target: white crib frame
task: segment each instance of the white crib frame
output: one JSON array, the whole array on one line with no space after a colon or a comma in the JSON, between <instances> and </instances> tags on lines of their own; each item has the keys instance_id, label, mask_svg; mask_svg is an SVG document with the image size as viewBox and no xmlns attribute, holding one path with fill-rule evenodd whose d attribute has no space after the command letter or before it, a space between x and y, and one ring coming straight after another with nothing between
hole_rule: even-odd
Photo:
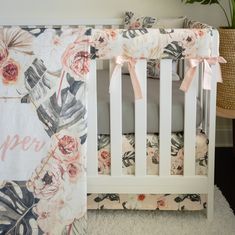
<instances>
[{"instance_id":1,"label":"white crib frame","mask_svg":"<svg viewBox=\"0 0 235 235\"><path fill-rule=\"evenodd\" d=\"M170 175L171 159L171 104L172 96L171 81L172 59L161 60L160 69L160 128L159 132L160 136L160 156L159 175L154 176L146 174L146 137L147 133L146 129L147 125L146 100L146 60L139 60L136 65L136 68L144 99L135 101L135 175L122 175L122 113L121 72L118 77L121 79L116 79L115 84L116 90L110 94L110 126L111 148L111 175L98 175L97 142L97 118L97 109L96 70L100 65L99 61L93 60L91 64L89 85L88 94L89 99L88 104L89 115L88 120L88 159L87 163L88 183L88 193L123 193L137 194L141 193L150 194L161 194L170 193L174 194L199 193L208 195L207 212L208 221L213 219L214 201L214 161L215 139L216 101L216 93L217 79L212 79L212 87L211 91L202 91L201 82L198 83L199 79L194 79L193 83L188 91L185 95L184 140L184 176ZM208 176L203 176L195 175L195 149L196 127L196 99L198 96L198 91L203 103L204 117L203 127L207 134L209 139L208 160ZM113 19L109 21L107 20L101 24L94 23L96 28L101 28L105 25L111 25L115 28L119 27L121 21ZM213 33L213 55L216 56L219 37L216 29ZM216 67L212 65L213 77L216 78ZM112 71L114 64L110 60L110 71ZM201 72L198 69L196 77L198 78Z\"/></svg>"},{"instance_id":2,"label":"white crib frame","mask_svg":"<svg viewBox=\"0 0 235 235\"><path fill-rule=\"evenodd\" d=\"M193 83L189 90L185 95L185 117L184 127L185 131L184 136L184 176L170 175L170 169L171 155L170 151L171 139L171 78L172 60L161 60L160 89L160 154L163 158L160 157L159 174L155 176L146 175L146 129L147 125L146 114L146 61L140 60L135 64L143 95L143 99L135 101L135 140L136 144L135 155L136 175L122 175L122 125L121 74L119 74L120 79L115 80L116 90L110 94L111 158L111 175L98 175L97 142L97 118L97 106L96 71L97 65L102 67L99 61L91 60L90 77L88 84L88 137L87 160L87 189L88 193L128 193L136 194L140 193L151 194L159 194L170 193L174 194L189 193L199 193L208 195L207 216L209 220L213 220L214 200L214 161L215 139L216 103L216 97L217 79L212 79L212 87L211 91L203 91L199 89L200 97L203 97L204 120L203 127L207 134L209 139L208 160L208 176L202 176L195 175L195 143L196 125L191 125L196 122L196 98L198 95L197 87L202 86L198 79L194 79ZM30 25L72 25L78 25L95 26L95 28L102 28L108 26L118 28L122 23L122 19L50 19L40 18L40 19L30 19ZM15 19L7 19L1 18L1 25L29 25L28 19L19 19L16 24ZM217 30L213 30L213 55L217 56L217 49L219 41L219 36ZM212 66L213 77L217 78L216 66ZM114 65L111 61L110 68L112 69ZM196 75L199 76L200 70Z\"/></svg>"}]
</instances>

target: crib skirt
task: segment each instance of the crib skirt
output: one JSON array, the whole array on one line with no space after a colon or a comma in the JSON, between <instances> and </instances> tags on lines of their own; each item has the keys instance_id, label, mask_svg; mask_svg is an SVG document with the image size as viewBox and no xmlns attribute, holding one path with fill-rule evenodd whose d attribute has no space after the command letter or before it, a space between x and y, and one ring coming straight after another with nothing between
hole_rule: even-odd
<instances>
[{"instance_id":1,"label":"crib skirt","mask_svg":"<svg viewBox=\"0 0 235 235\"><path fill-rule=\"evenodd\" d=\"M206 206L206 195L202 194L122 194L111 193L109 194L88 194L88 209L127 209L150 210L203 210ZM172 133L171 140L171 175L182 175L184 167L183 165L184 149L184 142L183 144L184 137L182 132L175 133ZM135 175L135 145L134 134L126 134L122 136L122 171L123 175ZM159 169L159 134L147 134L146 147L147 175L158 175ZM206 136L202 131L198 130L196 137L195 150L196 175L207 175L207 160L208 140ZM110 174L110 168L111 164L110 157L110 135L98 135L98 170L99 174L108 175Z\"/></svg>"}]
</instances>

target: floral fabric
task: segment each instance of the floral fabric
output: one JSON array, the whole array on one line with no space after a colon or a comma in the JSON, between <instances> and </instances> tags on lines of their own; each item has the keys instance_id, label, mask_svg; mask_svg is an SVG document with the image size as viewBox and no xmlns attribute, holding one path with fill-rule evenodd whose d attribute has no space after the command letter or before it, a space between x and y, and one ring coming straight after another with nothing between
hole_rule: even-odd
<instances>
[{"instance_id":1,"label":"floral fabric","mask_svg":"<svg viewBox=\"0 0 235 235\"><path fill-rule=\"evenodd\" d=\"M125 58L144 59L174 59L172 60L193 58L210 57L212 53L212 48L211 48L213 36L213 32L211 28L195 29L153 29L144 28L140 29L133 29L129 30L123 29L94 29L92 32L91 55L93 59L97 58L104 59L112 59L121 56Z\"/></svg>"},{"instance_id":2,"label":"floral fabric","mask_svg":"<svg viewBox=\"0 0 235 235\"><path fill-rule=\"evenodd\" d=\"M152 28L157 28L156 24L157 20L156 18L147 16L143 17L135 17L135 14L132 12L127 12L125 13L124 22L124 27L127 29L131 29ZM159 79L160 77L160 60L155 59L151 59L147 61L147 77L150 78L155 78ZM179 78L177 72L177 62L175 61L173 61L173 66L172 77L174 77L174 80L179 80Z\"/></svg>"},{"instance_id":3,"label":"floral fabric","mask_svg":"<svg viewBox=\"0 0 235 235\"><path fill-rule=\"evenodd\" d=\"M2 27L0 31L0 102L15 102L23 106L30 105L37 115L50 141L46 154L41 157L41 161L27 181L4 181L4 175L1 175L0 190L0 234L48 234L52 235L67 234L86 234L86 212L87 208L86 175L86 143L87 136L86 77L89 70L89 44L91 32L89 28L60 28L56 29L36 28ZM21 145L24 151L29 151L30 136L26 136L21 142L16 134L11 141L1 145L1 150ZM17 161L18 171L24 171L24 167ZM33 141L36 147L40 143ZM11 178L14 179L14 171ZM4 109L0 114L4 114Z\"/></svg>"},{"instance_id":4,"label":"floral fabric","mask_svg":"<svg viewBox=\"0 0 235 235\"><path fill-rule=\"evenodd\" d=\"M148 16L136 16L136 14L132 12L125 12L124 19L124 28L129 29L149 28L153 28L155 27L158 20L154 17Z\"/></svg>"},{"instance_id":5,"label":"floral fabric","mask_svg":"<svg viewBox=\"0 0 235 235\"><path fill-rule=\"evenodd\" d=\"M206 196L198 194L187 194L183 195L167 194L159 194L155 195L145 194L88 194L88 209L132 209L153 210L157 209L164 210L200 210L205 208L206 204ZM173 133L171 139L171 175L183 175L183 170L184 150L183 137L183 133ZM159 136L155 134L147 134L146 149L147 175L159 175ZM135 152L134 148L135 142L133 133L132 134L122 136L122 144L123 148L122 157L122 173L125 175L135 175ZM207 162L208 140L205 134L199 131L198 132L196 138L196 157L195 155L196 171L196 175L207 175ZM109 135L99 135L98 140L98 161L99 165L98 170L99 174L106 175L110 175L110 139Z\"/></svg>"},{"instance_id":6,"label":"floral fabric","mask_svg":"<svg viewBox=\"0 0 235 235\"><path fill-rule=\"evenodd\" d=\"M1 174L0 191L0 234L48 234L52 235L65 234L86 234L86 211L87 207L86 180L87 106L87 77L89 70L90 59L111 59L121 56L125 58L144 59L161 59L167 58L176 59L206 57L211 57L211 48L212 32L210 28L200 29L136 29L132 30L120 29L95 29L75 27L61 27L53 28L37 27L33 28L25 27L1 27L0 32L0 102L15 102L22 105L30 105L37 115L50 141L47 153L41 157L41 161L27 180L23 181L15 179L7 182ZM99 159L100 171L109 171L108 152L102 151ZM176 173L182 173L182 150L177 152L180 158L175 158L172 170ZM128 164L126 171L132 173L134 158L132 149L123 164ZM148 149L149 153L148 161L153 162L159 161L153 145ZM15 145L21 145L26 152L29 139L28 137L22 142L15 138ZM24 166L16 161L15 165L24 171ZM138 200L143 201L146 195L139 195ZM189 197L194 198L194 196L184 196L183 200ZM163 202L158 200L159 207ZM3 110L0 116L5 116ZM8 145L1 145L2 149ZM14 178L14 171L11 176Z\"/></svg>"},{"instance_id":7,"label":"floral fabric","mask_svg":"<svg viewBox=\"0 0 235 235\"><path fill-rule=\"evenodd\" d=\"M186 18L185 16L180 17L162 18L158 18L150 16L140 16L134 12L128 11L124 13L124 28L128 29L147 28L163 28L167 29L172 28L184 28L184 25Z\"/></svg>"}]
</instances>

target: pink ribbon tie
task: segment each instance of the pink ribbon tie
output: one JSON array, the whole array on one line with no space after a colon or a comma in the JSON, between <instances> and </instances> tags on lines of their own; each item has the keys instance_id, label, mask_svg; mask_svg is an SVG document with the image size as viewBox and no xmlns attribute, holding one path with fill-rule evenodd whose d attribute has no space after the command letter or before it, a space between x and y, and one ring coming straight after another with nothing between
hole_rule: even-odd
<instances>
[{"instance_id":1,"label":"pink ribbon tie","mask_svg":"<svg viewBox=\"0 0 235 235\"><path fill-rule=\"evenodd\" d=\"M116 65L113 71L110 81L109 92L111 93L114 89L115 91L115 82L114 82L124 63L126 63L128 64L128 68L130 75L131 80L133 89L134 91L135 100L144 98L142 96L142 94L141 87L137 76L135 68L136 60L132 58L125 59L121 56L118 56L116 59Z\"/></svg>"},{"instance_id":2,"label":"pink ribbon tie","mask_svg":"<svg viewBox=\"0 0 235 235\"><path fill-rule=\"evenodd\" d=\"M197 59L189 59L189 65L190 67L186 73L183 81L181 85L180 89L186 92L189 88L191 83L195 76L196 70L200 63L202 62L204 67L203 74L202 79L203 77L203 89L210 90L212 90L211 89L212 69L211 69L210 65L214 65L218 64L219 73L218 76L218 82L222 82L222 77L219 63L226 63L227 61L222 57L209 57L211 58Z\"/></svg>"}]
</instances>

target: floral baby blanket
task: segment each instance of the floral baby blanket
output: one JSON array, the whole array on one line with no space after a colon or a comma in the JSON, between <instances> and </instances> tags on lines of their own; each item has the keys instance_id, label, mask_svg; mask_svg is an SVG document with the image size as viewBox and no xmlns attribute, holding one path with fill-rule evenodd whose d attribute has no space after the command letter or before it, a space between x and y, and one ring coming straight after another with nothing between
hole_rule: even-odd
<instances>
[{"instance_id":1,"label":"floral baby blanket","mask_svg":"<svg viewBox=\"0 0 235 235\"><path fill-rule=\"evenodd\" d=\"M124 59L151 59L172 58L176 59L187 58L202 58L211 56L211 44L213 36L211 29L165 29L111 30L74 27L1 27L0 32L0 155L0 234L48 234L52 235L65 234L86 234L87 185L86 178L87 118L89 114L87 108L87 91L89 75L89 63L91 59L104 58L113 59L120 56Z\"/></svg>"},{"instance_id":2,"label":"floral baby blanket","mask_svg":"<svg viewBox=\"0 0 235 235\"><path fill-rule=\"evenodd\" d=\"M78 234L74 231L79 230L82 234L86 234L86 209L87 205L86 178L86 154L87 132L86 78L89 68L89 44L91 29L66 28L61 29L5 27L0 30L0 105L1 121L0 130L1 134L0 141L0 234Z\"/></svg>"}]
</instances>

